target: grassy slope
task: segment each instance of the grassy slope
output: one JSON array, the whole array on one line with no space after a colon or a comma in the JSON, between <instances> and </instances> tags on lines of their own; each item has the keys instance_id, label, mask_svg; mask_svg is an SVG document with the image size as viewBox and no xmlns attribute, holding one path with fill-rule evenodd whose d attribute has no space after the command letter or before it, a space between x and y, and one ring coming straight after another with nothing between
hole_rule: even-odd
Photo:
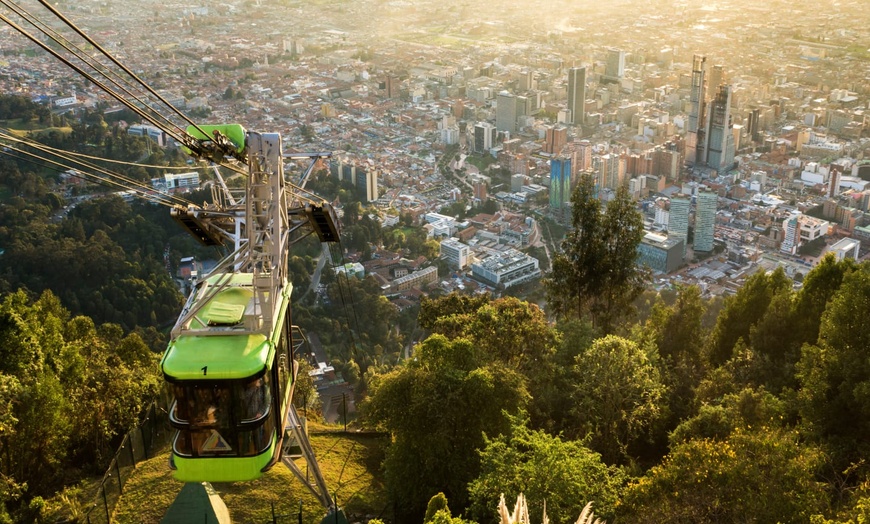
<instances>
[{"instance_id":1,"label":"grassy slope","mask_svg":"<svg viewBox=\"0 0 870 524\"><path fill-rule=\"evenodd\" d=\"M17 120L0 120L0 127L5 128L9 128L10 133L19 136L26 136L31 132L35 132L37 135L55 130L67 135L72 132L72 127L68 126L62 127L49 127L42 125L37 122L31 122L24 124Z\"/></svg>"},{"instance_id":2,"label":"grassy slope","mask_svg":"<svg viewBox=\"0 0 870 524\"><path fill-rule=\"evenodd\" d=\"M329 489L337 494L340 505L348 515L379 515L385 507L386 499L379 473L385 440L380 437L338 433L312 435L311 440ZM315 499L283 464L278 464L260 479L252 482L213 484L228 508L234 522L271 522L273 502L278 515L297 515L302 500L304 522L318 523L324 513ZM168 464L168 450L150 460L140 463L128 482L116 509L113 521L119 524L134 523L158 523L183 485L172 479ZM296 462L305 471L304 461L300 459Z\"/></svg>"}]
</instances>

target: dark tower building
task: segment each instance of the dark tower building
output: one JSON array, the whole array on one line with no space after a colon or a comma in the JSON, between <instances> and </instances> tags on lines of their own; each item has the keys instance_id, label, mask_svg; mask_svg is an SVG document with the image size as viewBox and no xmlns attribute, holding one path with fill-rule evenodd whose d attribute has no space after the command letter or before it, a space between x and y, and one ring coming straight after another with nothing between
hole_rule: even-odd
<instances>
[{"instance_id":1,"label":"dark tower building","mask_svg":"<svg viewBox=\"0 0 870 524\"><path fill-rule=\"evenodd\" d=\"M717 170L728 169L734 162L734 142L730 111L731 101L731 86L724 84L719 86L716 96L712 101L708 109L705 150L704 149L705 163L710 167Z\"/></svg>"},{"instance_id":2,"label":"dark tower building","mask_svg":"<svg viewBox=\"0 0 870 524\"><path fill-rule=\"evenodd\" d=\"M686 160L692 165L704 163L705 124L706 86L706 56L695 55L693 61L693 67L691 80L690 103L686 139Z\"/></svg>"},{"instance_id":3,"label":"dark tower building","mask_svg":"<svg viewBox=\"0 0 870 524\"><path fill-rule=\"evenodd\" d=\"M760 109L755 108L750 111L748 118L748 127L747 132L752 142L757 143L761 141L760 124Z\"/></svg>"},{"instance_id":4,"label":"dark tower building","mask_svg":"<svg viewBox=\"0 0 870 524\"><path fill-rule=\"evenodd\" d=\"M400 86L401 82L400 79L392 74L388 74L385 79L384 85L385 87L385 93L384 93L387 98L398 98L400 94Z\"/></svg>"},{"instance_id":5,"label":"dark tower building","mask_svg":"<svg viewBox=\"0 0 870 524\"><path fill-rule=\"evenodd\" d=\"M586 67L573 67L568 70L568 109L571 113L571 122L575 125L582 125L585 119L586 81Z\"/></svg>"}]
</instances>

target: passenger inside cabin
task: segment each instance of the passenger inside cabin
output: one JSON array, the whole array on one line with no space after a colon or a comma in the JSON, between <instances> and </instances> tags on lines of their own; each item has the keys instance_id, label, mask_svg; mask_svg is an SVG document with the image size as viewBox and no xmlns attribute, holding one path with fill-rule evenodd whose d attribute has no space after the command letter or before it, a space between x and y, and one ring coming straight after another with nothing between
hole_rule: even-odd
<instances>
[{"instance_id":1,"label":"passenger inside cabin","mask_svg":"<svg viewBox=\"0 0 870 524\"><path fill-rule=\"evenodd\" d=\"M268 390L264 379L261 377L245 384L243 392L243 411L242 420L254 420L260 418L266 413L268 405Z\"/></svg>"},{"instance_id":2,"label":"passenger inside cabin","mask_svg":"<svg viewBox=\"0 0 870 524\"><path fill-rule=\"evenodd\" d=\"M226 388L222 388L215 386L211 388L206 387L194 389L194 404L196 409L194 411L197 415L194 422L198 424L210 424L227 425L229 412L228 406L229 392Z\"/></svg>"}]
</instances>

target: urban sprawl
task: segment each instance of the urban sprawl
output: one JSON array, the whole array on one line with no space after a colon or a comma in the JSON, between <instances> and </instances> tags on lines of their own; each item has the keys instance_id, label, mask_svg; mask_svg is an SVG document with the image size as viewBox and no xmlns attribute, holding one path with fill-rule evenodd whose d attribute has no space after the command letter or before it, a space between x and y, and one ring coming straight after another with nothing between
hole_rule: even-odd
<instances>
[{"instance_id":1,"label":"urban sprawl","mask_svg":"<svg viewBox=\"0 0 870 524\"><path fill-rule=\"evenodd\" d=\"M288 150L333 152L328 173L355 186L359 199L378 208L384 228L398 224L400 214L408 214L438 242L450 273L441 275L432 262L381 251L339 269L351 273L376 275L386 293L405 303L431 288L499 291L539 280L558 241L552 232L571 225L571 191L581 176L592 175L599 199L605 204L625 185L644 214L646 234L637 258L653 270L656 288L695 282L710 296L734 291L752 272L781 266L797 283L826 253L862 259L870 234L870 32L864 0L821 2L798 1L608 2L604 6L573 2L493 3L483 6L468 2L228 2L196 6L158 2L60 2L60 8L183 111L204 116L206 123L239 122L249 129L282 133ZM118 104L6 26L0 27L0 91L27 95L59 113ZM199 185L199 175L166 174L161 190L187 190ZM127 132L148 135L165 148L176 146L156 128L130 124Z\"/></svg>"}]
</instances>

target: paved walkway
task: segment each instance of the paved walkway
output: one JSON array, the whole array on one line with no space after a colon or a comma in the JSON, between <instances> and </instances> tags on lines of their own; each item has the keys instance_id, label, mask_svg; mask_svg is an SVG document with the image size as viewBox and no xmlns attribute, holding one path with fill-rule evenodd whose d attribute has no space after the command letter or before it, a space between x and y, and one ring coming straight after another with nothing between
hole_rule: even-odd
<instances>
[{"instance_id":1,"label":"paved walkway","mask_svg":"<svg viewBox=\"0 0 870 524\"><path fill-rule=\"evenodd\" d=\"M185 524L194 523L217 524L232 524L227 507L213 487L207 482L201 483L186 483L162 519L160 524Z\"/></svg>"}]
</instances>

